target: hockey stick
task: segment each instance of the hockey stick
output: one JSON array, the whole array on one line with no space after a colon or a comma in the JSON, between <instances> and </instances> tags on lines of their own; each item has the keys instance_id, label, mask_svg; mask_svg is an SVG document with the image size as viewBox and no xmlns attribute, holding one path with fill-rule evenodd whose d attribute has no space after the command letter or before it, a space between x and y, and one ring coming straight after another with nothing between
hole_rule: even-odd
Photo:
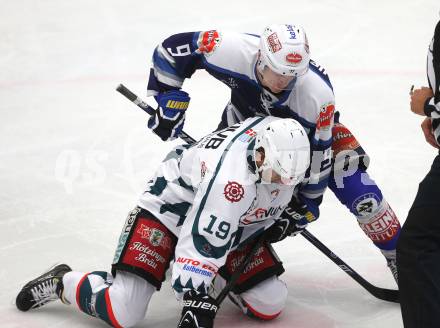
<instances>
[{"instance_id":1,"label":"hockey stick","mask_svg":"<svg viewBox=\"0 0 440 328\"><path fill-rule=\"evenodd\" d=\"M301 234L305 238L337 265L346 273L353 279L357 282L365 289L371 294L377 298L382 300L392 302L399 303L399 292L400 291L377 287L373 285L367 281L353 269L335 254L321 242L311 233L305 229Z\"/></svg>"},{"instance_id":2,"label":"hockey stick","mask_svg":"<svg viewBox=\"0 0 440 328\"><path fill-rule=\"evenodd\" d=\"M305 238L337 265L371 294L377 298L386 301L399 303L399 290L393 290L377 287L368 282L347 264L329 249L312 234L305 229L302 233L303 237ZM154 114L155 110L124 86L121 84L115 89L139 107L150 115ZM229 291L233 288L233 284L230 283L236 274L237 276L234 280L234 284L239 275L237 274L243 269L254 253L261 245L263 241L264 233L259 239L252 249L252 251L246 260L242 262L243 267L236 271L227 285L228 289L224 294L220 293L218 299L222 296L221 302ZM194 139L183 131L180 136L186 143L191 144L195 142L195 139Z\"/></svg>"},{"instance_id":3,"label":"hockey stick","mask_svg":"<svg viewBox=\"0 0 440 328\"><path fill-rule=\"evenodd\" d=\"M142 100L122 84L119 84L116 90L127 98L143 110L148 114L150 115L154 115L155 113L155 109ZM194 139L183 131L182 131L179 136L184 141L189 144L196 142L196 140Z\"/></svg>"}]
</instances>

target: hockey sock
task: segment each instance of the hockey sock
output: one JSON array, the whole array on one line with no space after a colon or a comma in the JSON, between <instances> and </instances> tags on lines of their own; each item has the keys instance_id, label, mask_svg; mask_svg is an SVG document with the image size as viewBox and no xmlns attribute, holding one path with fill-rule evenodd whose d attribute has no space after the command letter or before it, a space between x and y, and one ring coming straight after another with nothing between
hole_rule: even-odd
<instances>
[{"instance_id":1,"label":"hockey sock","mask_svg":"<svg viewBox=\"0 0 440 328\"><path fill-rule=\"evenodd\" d=\"M111 326L116 327L122 327L117 321L114 315L109 295L109 287L111 286L113 278L109 273L101 271L96 271L89 273L71 272L63 278L64 288L64 292L63 296L65 300L72 304L76 303L80 310L85 313L92 316L97 317L103 320Z\"/></svg>"},{"instance_id":2,"label":"hockey sock","mask_svg":"<svg viewBox=\"0 0 440 328\"><path fill-rule=\"evenodd\" d=\"M329 186L339 200L355 215L360 226L365 233L382 252L388 259L387 255L394 256L398 237L400 232L400 224L398 219L394 212L384 198L377 184L371 179L366 171L362 170L358 170L353 175L345 177L343 183L343 188L336 187L335 179L331 179Z\"/></svg>"}]
</instances>

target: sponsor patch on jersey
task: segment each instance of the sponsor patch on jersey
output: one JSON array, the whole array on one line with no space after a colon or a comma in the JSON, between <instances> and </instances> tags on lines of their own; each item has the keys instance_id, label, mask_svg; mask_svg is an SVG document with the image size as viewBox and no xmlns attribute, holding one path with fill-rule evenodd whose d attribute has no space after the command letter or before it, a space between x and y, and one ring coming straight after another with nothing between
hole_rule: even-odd
<instances>
[{"instance_id":1,"label":"sponsor patch on jersey","mask_svg":"<svg viewBox=\"0 0 440 328\"><path fill-rule=\"evenodd\" d=\"M302 56L298 53L294 52L286 55L286 60L288 63L297 65L297 64L301 63L302 60Z\"/></svg>"},{"instance_id":2,"label":"sponsor patch on jersey","mask_svg":"<svg viewBox=\"0 0 440 328\"><path fill-rule=\"evenodd\" d=\"M243 217L240 220L240 224L244 225L248 225L257 223L267 219L267 218L272 217L276 215L285 208L281 206L277 206L279 207L262 208L258 208L249 212Z\"/></svg>"},{"instance_id":3,"label":"sponsor patch on jersey","mask_svg":"<svg viewBox=\"0 0 440 328\"><path fill-rule=\"evenodd\" d=\"M321 109L318 120L316 129L319 130L328 130L330 127L333 117L335 109L335 108L334 104L330 103L322 106Z\"/></svg>"},{"instance_id":4,"label":"sponsor patch on jersey","mask_svg":"<svg viewBox=\"0 0 440 328\"><path fill-rule=\"evenodd\" d=\"M244 225L247 225L259 222L260 221L265 218L265 214L267 210L263 208L257 208L250 213L245 216L244 218L240 219L240 223Z\"/></svg>"},{"instance_id":5,"label":"sponsor patch on jersey","mask_svg":"<svg viewBox=\"0 0 440 328\"><path fill-rule=\"evenodd\" d=\"M219 33L215 30L210 30L212 31L208 31L202 32L200 33L199 38L197 42L198 47L197 51L198 53L202 53L206 55L211 55L218 47L221 41L221 38Z\"/></svg>"},{"instance_id":6,"label":"sponsor patch on jersey","mask_svg":"<svg viewBox=\"0 0 440 328\"><path fill-rule=\"evenodd\" d=\"M277 33L275 33L277 32L273 33L267 37L267 42L269 45L269 50L273 53L275 53L281 50L282 48L282 46L279 40Z\"/></svg>"},{"instance_id":7,"label":"sponsor patch on jersey","mask_svg":"<svg viewBox=\"0 0 440 328\"><path fill-rule=\"evenodd\" d=\"M182 257L178 257L178 258L175 263L179 263L183 265L182 269L186 271L192 272L201 275L209 277L213 277L213 275L217 273L218 270L214 267L208 264L202 263L200 261L188 258Z\"/></svg>"},{"instance_id":8,"label":"sponsor patch on jersey","mask_svg":"<svg viewBox=\"0 0 440 328\"><path fill-rule=\"evenodd\" d=\"M160 246L165 249L170 249L172 245L172 242L170 238L166 236L164 232L158 229L149 227L149 226L142 224L141 225L137 231L137 233L141 235L140 238L145 239L149 241L151 245L156 246L154 247Z\"/></svg>"},{"instance_id":9,"label":"sponsor patch on jersey","mask_svg":"<svg viewBox=\"0 0 440 328\"><path fill-rule=\"evenodd\" d=\"M339 152L346 150L354 150L361 146L360 145L356 138L353 135L344 125L339 123L335 123L332 131L333 137L332 149L335 157Z\"/></svg>"},{"instance_id":10,"label":"sponsor patch on jersey","mask_svg":"<svg viewBox=\"0 0 440 328\"><path fill-rule=\"evenodd\" d=\"M397 234L400 229L400 224L394 212L389 206L385 206L383 210L371 220L367 223L359 223L360 226L365 233L373 242L382 243L387 242L393 239Z\"/></svg>"},{"instance_id":11,"label":"sponsor patch on jersey","mask_svg":"<svg viewBox=\"0 0 440 328\"><path fill-rule=\"evenodd\" d=\"M232 181L228 181L228 183L225 187L224 190L224 194L226 199L231 202L239 202L244 196L244 189L242 185L236 182Z\"/></svg>"},{"instance_id":12,"label":"sponsor patch on jersey","mask_svg":"<svg viewBox=\"0 0 440 328\"><path fill-rule=\"evenodd\" d=\"M378 208L379 205L381 201L378 196L374 193L367 193L362 195L355 199L352 205L352 210L354 210L357 214L355 215L364 216L369 216L373 214Z\"/></svg>"}]
</instances>

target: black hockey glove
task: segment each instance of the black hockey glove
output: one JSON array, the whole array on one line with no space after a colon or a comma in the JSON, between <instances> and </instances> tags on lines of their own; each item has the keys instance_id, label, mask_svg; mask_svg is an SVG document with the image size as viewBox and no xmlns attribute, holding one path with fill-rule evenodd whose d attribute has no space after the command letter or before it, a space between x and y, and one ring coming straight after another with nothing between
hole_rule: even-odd
<instances>
[{"instance_id":1,"label":"black hockey glove","mask_svg":"<svg viewBox=\"0 0 440 328\"><path fill-rule=\"evenodd\" d=\"M281 217L274 223L274 225L269 228L266 233L266 240L271 243L275 243L285 239L285 238L291 234L294 227L295 222L289 218L287 217L283 217L279 216Z\"/></svg>"},{"instance_id":2,"label":"black hockey glove","mask_svg":"<svg viewBox=\"0 0 440 328\"><path fill-rule=\"evenodd\" d=\"M185 293L183 299L183 308L181 318L177 328L213 328L214 319L219 307L219 306L213 298L208 295L200 293L194 290L192 290Z\"/></svg>"},{"instance_id":3,"label":"black hockey glove","mask_svg":"<svg viewBox=\"0 0 440 328\"><path fill-rule=\"evenodd\" d=\"M154 115L149 118L148 127L164 141L176 139L182 131L185 119L185 112L188 107L190 99L188 93L180 90L173 90L168 92L160 93L156 98L159 106Z\"/></svg>"},{"instance_id":4,"label":"black hockey glove","mask_svg":"<svg viewBox=\"0 0 440 328\"><path fill-rule=\"evenodd\" d=\"M288 206L280 216L276 223L266 232L267 240L272 243L278 242L283 240L288 236L295 236L303 231L307 227L308 223L316 219L312 213L308 211L307 206L295 197L292 197L291 201L289 202Z\"/></svg>"}]
</instances>

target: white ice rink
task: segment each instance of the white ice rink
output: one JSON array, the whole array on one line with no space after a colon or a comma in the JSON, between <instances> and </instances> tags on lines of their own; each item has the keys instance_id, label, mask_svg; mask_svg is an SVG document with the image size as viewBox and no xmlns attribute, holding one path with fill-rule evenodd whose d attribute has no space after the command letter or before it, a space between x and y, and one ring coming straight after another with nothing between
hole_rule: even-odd
<instances>
[{"instance_id":1,"label":"white ice rink","mask_svg":"<svg viewBox=\"0 0 440 328\"><path fill-rule=\"evenodd\" d=\"M269 23L297 22L303 25L307 31L313 58L326 68L334 86L337 107L342 113L342 121L353 131L372 158L369 171L403 223L420 181L427 172L436 152L424 140L419 126L422 119L410 113L408 93L411 85L426 85L425 58L440 8L439 0L380 0L222 1L164 1L2 0L0 16L0 327L9 328L107 327L104 323L78 312L74 308L55 303L29 313L20 313L12 303L21 286L55 262L64 261L78 271L109 270L119 233L128 211L133 208L144 183L174 143L163 143L146 128L147 116L114 90L121 81L144 98L151 55L156 44L172 33L216 28L258 33ZM267 323L255 322L243 316L227 301L216 319L216 327L375 328L402 328L399 306L375 299L304 239L297 237L275 245L287 269L283 276L290 293L286 309L277 320ZM328 191L322 206L321 218L310 226L310 231L369 281L381 287L397 288L381 254L364 235L354 218ZM199 72L183 86L193 97L184 130L199 138L215 128L228 98L228 89L203 72ZM176 326L180 310L169 286L166 282L163 290L154 296L145 320L138 327L172 328Z\"/></svg>"}]
</instances>

